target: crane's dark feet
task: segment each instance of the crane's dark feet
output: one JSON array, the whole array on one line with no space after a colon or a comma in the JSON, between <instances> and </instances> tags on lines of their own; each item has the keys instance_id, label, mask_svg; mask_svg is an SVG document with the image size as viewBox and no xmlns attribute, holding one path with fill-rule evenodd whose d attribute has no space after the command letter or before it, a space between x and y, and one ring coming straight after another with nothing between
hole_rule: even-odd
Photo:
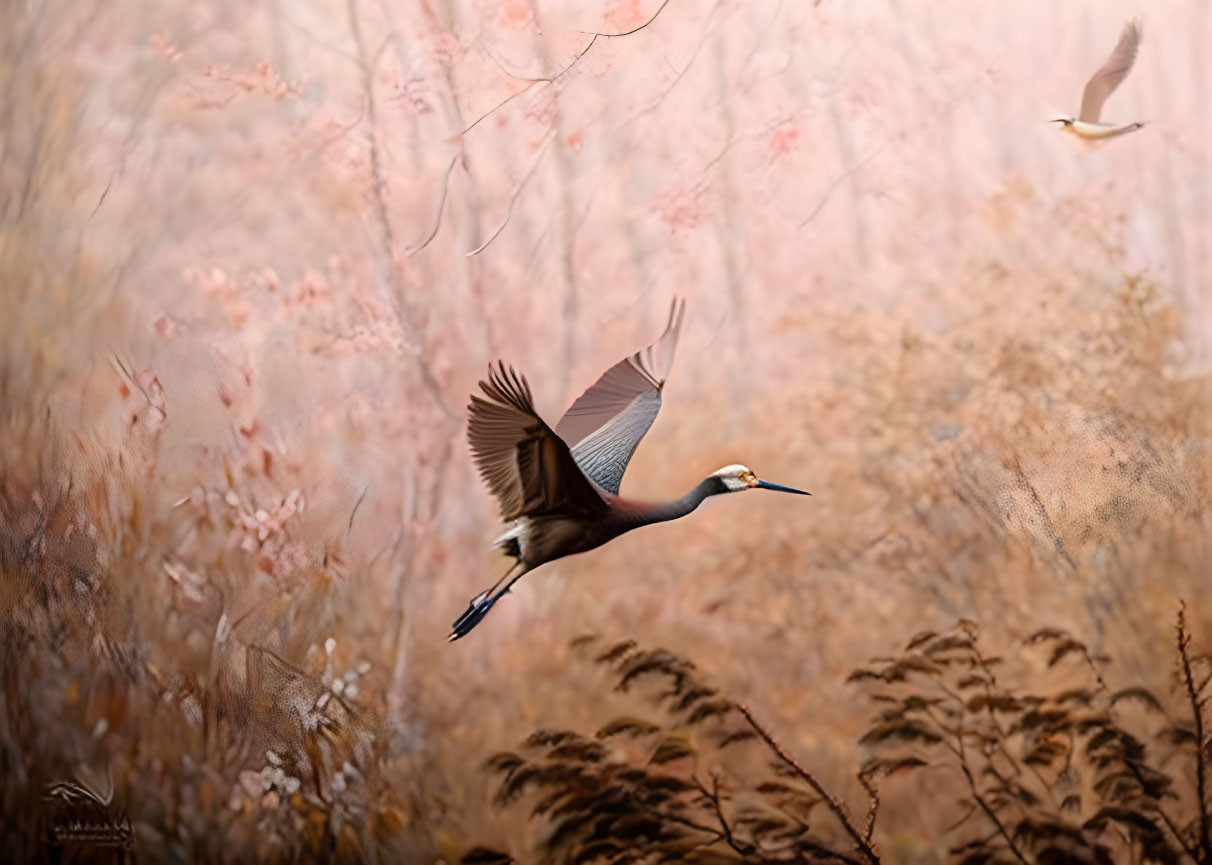
<instances>
[{"instance_id":1,"label":"crane's dark feet","mask_svg":"<svg viewBox=\"0 0 1212 865\"><path fill-rule=\"evenodd\" d=\"M473 629L484 617L500 595L492 598L488 598L488 592L483 592L470 602L468 609L453 623L449 641L453 641L463 637Z\"/></svg>"}]
</instances>

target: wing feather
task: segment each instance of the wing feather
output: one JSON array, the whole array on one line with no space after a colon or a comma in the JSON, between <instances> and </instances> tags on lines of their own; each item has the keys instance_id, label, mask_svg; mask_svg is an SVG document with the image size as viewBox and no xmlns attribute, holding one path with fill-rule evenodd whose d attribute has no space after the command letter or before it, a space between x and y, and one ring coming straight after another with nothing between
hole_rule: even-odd
<instances>
[{"instance_id":1,"label":"wing feather","mask_svg":"<svg viewBox=\"0 0 1212 865\"><path fill-rule=\"evenodd\" d=\"M1090 79L1085 87L1078 119L1085 122L1098 122L1104 103L1130 72L1135 62L1141 38L1141 28L1138 21L1132 19L1126 23L1116 46L1104 64Z\"/></svg>"},{"instance_id":2,"label":"wing feather","mask_svg":"<svg viewBox=\"0 0 1212 865\"><path fill-rule=\"evenodd\" d=\"M607 504L575 461L566 444L535 412L531 392L525 377L499 363L497 369L490 366L488 380L478 382L487 399L472 394L469 409L468 439L473 458L484 481L498 501L502 517L508 521L519 517L574 513L601 513Z\"/></svg>"},{"instance_id":3,"label":"wing feather","mask_svg":"<svg viewBox=\"0 0 1212 865\"><path fill-rule=\"evenodd\" d=\"M572 456L585 473L597 484L612 493L617 494L626 468L636 448L654 421L660 409L662 388L673 362L681 327L685 304L674 299L666 329L653 344L623 359L610 368L577 399L557 424L556 433L572 446Z\"/></svg>"}]
</instances>

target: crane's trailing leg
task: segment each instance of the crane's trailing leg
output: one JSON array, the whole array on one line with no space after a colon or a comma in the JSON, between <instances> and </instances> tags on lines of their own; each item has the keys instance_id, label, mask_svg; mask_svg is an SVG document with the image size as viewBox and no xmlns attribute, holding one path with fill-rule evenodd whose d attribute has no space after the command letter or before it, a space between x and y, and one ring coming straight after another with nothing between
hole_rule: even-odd
<instances>
[{"instance_id":1,"label":"crane's trailing leg","mask_svg":"<svg viewBox=\"0 0 1212 865\"><path fill-rule=\"evenodd\" d=\"M513 573L522 565L520 561L514 563L504 576L488 590L482 592L471 601L467 610L453 623L449 641L457 640L469 633L484 617L495 603L505 594L509 592L512 585L525 574L525 569L515 574Z\"/></svg>"}]
</instances>

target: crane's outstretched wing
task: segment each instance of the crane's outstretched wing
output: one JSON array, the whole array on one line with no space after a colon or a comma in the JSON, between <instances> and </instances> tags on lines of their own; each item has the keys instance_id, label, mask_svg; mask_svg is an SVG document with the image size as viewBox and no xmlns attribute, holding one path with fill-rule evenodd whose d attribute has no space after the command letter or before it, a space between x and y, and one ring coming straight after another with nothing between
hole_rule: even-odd
<instances>
[{"instance_id":1,"label":"crane's outstretched wing","mask_svg":"<svg viewBox=\"0 0 1212 865\"><path fill-rule=\"evenodd\" d=\"M1098 122L1105 101L1127 76L1131 70L1135 61L1141 37L1141 29L1138 21L1130 20L1125 25L1117 45L1102 67L1091 77L1085 87L1078 119L1087 122Z\"/></svg>"},{"instance_id":2,"label":"crane's outstretched wing","mask_svg":"<svg viewBox=\"0 0 1212 865\"><path fill-rule=\"evenodd\" d=\"M535 412L527 380L499 362L499 369L489 368L489 379L478 383L488 399L473 395L469 407L468 439L473 456L482 477L499 503L501 515L507 521L520 517L561 513L598 513L606 509L606 503L578 466L567 446Z\"/></svg>"},{"instance_id":3,"label":"crane's outstretched wing","mask_svg":"<svg viewBox=\"0 0 1212 865\"><path fill-rule=\"evenodd\" d=\"M674 299L666 329L655 343L615 364L575 401L557 425L556 433L570 444L572 456L584 472L600 486L616 495L628 463L638 444L651 426L661 407L661 391L672 364L680 332L685 303Z\"/></svg>"}]
</instances>

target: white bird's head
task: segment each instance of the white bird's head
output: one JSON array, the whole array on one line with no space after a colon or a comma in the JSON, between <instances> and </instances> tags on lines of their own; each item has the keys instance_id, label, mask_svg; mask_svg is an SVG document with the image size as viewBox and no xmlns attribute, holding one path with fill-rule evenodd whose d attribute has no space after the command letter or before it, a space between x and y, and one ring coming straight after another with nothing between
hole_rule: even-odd
<instances>
[{"instance_id":1,"label":"white bird's head","mask_svg":"<svg viewBox=\"0 0 1212 865\"><path fill-rule=\"evenodd\" d=\"M737 492L749 489L765 489L805 495L812 495L801 490L760 480L752 470L745 466L737 464L724 467L713 473L711 477L719 479L723 486L723 492Z\"/></svg>"}]
</instances>

